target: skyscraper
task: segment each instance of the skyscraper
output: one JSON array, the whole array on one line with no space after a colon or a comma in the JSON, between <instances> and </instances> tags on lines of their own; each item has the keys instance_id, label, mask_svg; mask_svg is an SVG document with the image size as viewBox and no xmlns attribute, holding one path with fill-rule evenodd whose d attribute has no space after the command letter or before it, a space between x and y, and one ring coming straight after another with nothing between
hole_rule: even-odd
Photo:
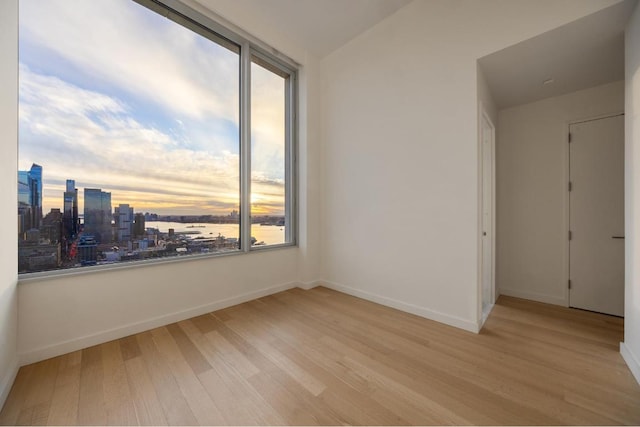
<instances>
[{"instance_id":1,"label":"skyscraper","mask_svg":"<svg viewBox=\"0 0 640 427\"><path fill-rule=\"evenodd\" d=\"M42 224L42 167L34 163L29 171L18 171L18 209L20 232L21 234L30 229L36 228L37 230Z\"/></svg>"},{"instance_id":2,"label":"skyscraper","mask_svg":"<svg viewBox=\"0 0 640 427\"><path fill-rule=\"evenodd\" d=\"M145 234L145 215L141 213L136 213L134 217L133 236L133 237L138 238L142 238Z\"/></svg>"},{"instance_id":3,"label":"skyscraper","mask_svg":"<svg viewBox=\"0 0 640 427\"><path fill-rule=\"evenodd\" d=\"M66 190L63 197L63 214L64 234L68 242L71 242L75 238L79 230L78 205L78 191L75 187L75 180L66 180Z\"/></svg>"},{"instance_id":4,"label":"skyscraper","mask_svg":"<svg viewBox=\"0 0 640 427\"><path fill-rule=\"evenodd\" d=\"M28 171L18 171L18 206L19 228L19 235L24 236L27 231L33 227L33 219L31 201L31 194L32 182Z\"/></svg>"},{"instance_id":5,"label":"skyscraper","mask_svg":"<svg viewBox=\"0 0 640 427\"><path fill-rule=\"evenodd\" d=\"M31 179L28 171L18 171L18 200L19 204L31 205Z\"/></svg>"},{"instance_id":6,"label":"skyscraper","mask_svg":"<svg viewBox=\"0 0 640 427\"><path fill-rule=\"evenodd\" d=\"M39 228L42 224L43 213L42 210L43 172L43 167L34 163L31 167L29 174L31 177L33 185L32 194L32 205L34 208L34 227Z\"/></svg>"},{"instance_id":7,"label":"skyscraper","mask_svg":"<svg viewBox=\"0 0 640 427\"><path fill-rule=\"evenodd\" d=\"M93 189L85 188L84 193L84 233L94 236L96 241L102 243L107 243L112 241L112 227L111 222L112 218L111 209L111 193L102 191L101 189Z\"/></svg>"},{"instance_id":8,"label":"skyscraper","mask_svg":"<svg viewBox=\"0 0 640 427\"><path fill-rule=\"evenodd\" d=\"M117 235L116 236L118 242L126 242L130 241L132 236L134 216L134 212L133 207L131 207L127 204L121 204L115 208L114 212L115 226Z\"/></svg>"}]
</instances>

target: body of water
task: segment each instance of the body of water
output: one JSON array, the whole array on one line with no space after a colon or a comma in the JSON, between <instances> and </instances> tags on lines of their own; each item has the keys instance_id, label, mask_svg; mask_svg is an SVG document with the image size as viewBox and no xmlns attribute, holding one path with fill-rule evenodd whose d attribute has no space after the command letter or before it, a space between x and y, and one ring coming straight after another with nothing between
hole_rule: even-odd
<instances>
[{"instance_id":1,"label":"body of water","mask_svg":"<svg viewBox=\"0 0 640 427\"><path fill-rule=\"evenodd\" d=\"M148 228L154 228L159 229L162 233L167 233L170 228L174 229L176 233L185 232L193 233L198 232L200 234L190 234L193 238L201 236L204 237L216 237L220 234L227 238L239 238L239 224L221 224L199 223L187 223L156 221L147 221L144 225ZM259 224L252 224L251 231L251 235L256 238L257 242L263 242L268 245L284 243L285 239L285 228L281 226L262 226Z\"/></svg>"}]
</instances>

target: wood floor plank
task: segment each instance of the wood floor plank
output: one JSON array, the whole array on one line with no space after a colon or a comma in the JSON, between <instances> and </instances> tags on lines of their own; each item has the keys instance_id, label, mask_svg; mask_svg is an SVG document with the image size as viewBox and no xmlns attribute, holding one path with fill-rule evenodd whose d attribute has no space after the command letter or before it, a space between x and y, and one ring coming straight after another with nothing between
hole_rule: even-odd
<instances>
[{"instance_id":1,"label":"wood floor plank","mask_svg":"<svg viewBox=\"0 0 640 427\"><path fill-rule=\"evenodd\" d=\"M206 339L210 342L211 345L225 362L242 376L248 378L260 372L259 369L254 365L237 349L215 330L213 330L205 334Z\"/></svg>"},{"instance_id":2,"label":"wood floor plank","mask_svg":"<svg viewBox=\"0 0 640 427\"><path fill-rule=\"evenodd\" d=\"M2 425L85 424L193 425L197 424L266 425L303 424L403 425L408 424L437 425L545 425L552 424L585 425L640 424L640 387L619 354L619 341L623 339L624 319L507 297L500 297L480 334L474 334L324 288L309 290L293 289L163 327L21 368L0 416Z\"/></svg>"},{"instance_id":3,"label":"wood floor plank","mask_svg":"<svg viewBox=\"0 0 640 427\"><path fill-rule=\"evenodd\" d=\"M277 348L264 338L269 334L262 332L261 326L254 322L250 323L246 321L242 322L234 321L229 321L224 324L246 340L250 341L260 352L279 368L285 372L309 392L315 396L319 395L326 389L326 385L312 375L304 368L300 366L286 356ZM257 333L254 331L261 331Z\"/></svg>"},{"instance_id":4,"label":"wood floor plank","mask_svg":"<svg viewBox=\"0 0 640 427\"><path fill-rule=\"evenodd\" d=\"M146 426L163 425L168 424L161 404L148 372L146 362L140 357L142 354L138 357L129 358L125 362L125 367L131 392L132 400L136 413L136 417L140 425Z\"/></svg>"},{"instance_id":5,"label":"wood floor plank","mask_svg":"<svg viewBox=\"0 0 640 427\"><path fill-rule=\"evenodd\" d=\"M171 324L166 326L167 329L177 344L180 351L183 355L185 359L189 364L196 375L211 369L211 366L201 353L197 349L193 343L179 326L178 324Z\"/></svg>"},{"instance_id":6,"label":"wood floor plank","mask_svg":"<svg viewBox=\"0 0 640 427\"><path fill-rule=\"evenodd\" d=\"M24 408L20 411L15 423L15 425L20 426L29 426L33 424L32 422L33 418L34 410L34 406L30 406Z\"/></svg>"},{"instance_id":7,"label":"wood floor plank","mask_svg":"<svg viewBox=\"0 0 640 427\"><path fill-rule=\"evenodd\" d=\"M37 365L30 380L30 386L25 398L24 405L26 407L34 407L44 404L48 405L50 403L53 393L58 372L58 367L60 362L60 358L53 358L44 361L40 364ZM41 407L39 411L43 411ZM32 386L36 384L38 386Z\"/></svg>"},{"instance_id":8,"label":"wood floor plank","mask_svg":"<svg viewBox=\"0 0 640 427\"><path fill-rule=\"evenodd\" d=\"M210 314L206 314L204 315L198 316L191 319L190 320L200 331L203 335L216 329L216 323Z\"/></svg>"},{"instance_id":9,"label":"wood floor plank","mask_svg":"<svg viewBox=\"0 0 640 427\"><path fill-rule=\"evenodd\" d=\"M166 362L159 353L153 340L152 332L150 331L136 335L142 353L142 357L146 364L155 390L163 410L163 413L169 425L198 425L197 421L189 405L186 401L169 367Z\"/></svg>"},{"instance_id":10,"label":"wood floor plank","mask_svg":"<svg viewBox=\"0 0 640 427\"><path fill-rule=\"evenodd\" d=\"M104 378L103 383L103 389L105 405L105 409L107 417L106 425L138 425L138 422L135 408L133 404L128 379L119 341L112 341L102 345Z\"/></svg>"},{"instance_id":11,"label":"wood floor plank","mask_svg":"<svg viewBox=\"0 0 640 427\"><path fill-rule=\"evenodd\" d=\"M80 390L80 382L82 351L77 351L61 356L59 367L47 422L48 425L76 425L78 421L78 410Z\"/></svg>"},{"instance_id":12,"label":"wood floor plank","mask_svg":"<svg viewBox=\"0 0 640 427\"><path fill-rule=\"evenodd\" d=\"M215 425L224 424L224 419L218 408L211 399L203 386L197 377L198 373L194 372L191 366L186 360L177 343L173 340L172 336L166 328L159 328L152 331L153 339L159 352L164 358L172 372L177 383L186 401L194 415L199 425Z\"/></svg>"},{"instance_id":13,"label":"wood floor plank","mask_svg":"<svg viewBox=\"0 0 640 427\"><path fill-rule=\"evenodd\" d=\"M106 425L107 421L103 389L104 376L104 372L101 346L95 346L82 350L80 383L79 388L78 424L83 425Z\"/></svg>"},{"instance_id":14,"label":"wood floor plank","mask_svg":"<svg viewBox=\"0 0 640 427\"><path fill-rule=\"evenodd\" d=\"M346 361L342 355L337 356L326 348L317 348L316 357L322 358L324 362L316 363L302 351L311 349L307 345L303 349L276 338L272 345L288 358L316 378L320 378L339 396L352 392L349 387L362 393L366 393L378 404L395 411L412 424L453 424L458 425L469 424L469 422L424 397L419 395L408 388L387 378L384 386L371 387L371 375L357 375L347 367ZM330 370L321 367L329 361ZM345 369L341 371L338 366Z\"/></svg>"},{"instance_id":15,"label":"wood floor plank","mask_svg":"<svg viewBox=\"0 0 640 427\"><path fill-rule=\"evenodd\" d=\"M209 336L216 333L215 328L205 335L191 322L187 321L181 323L181 327L214 368L199 375L200 380L210 396L220 410L227 424L246 425L279 425L286 424L285 420L255 391L247 381L244 375L235 368L235 364L230 362L225 358L223 353L217 350Z\"/></svg>"},{"instance_id":16,"label":"wood floor plank","mask_svg":"<svg viewBox=\"0 0 640 427\"><path fill-rule=\"evenodd\" d=\"M122 357L123 361L126 361L136 357L141 357L141 351L139 346L135 335L132 335L119 340Z\"/></svg>"},{"instance_id":17,"label":"wood floor plank","mask_svg":"<svg viewBox=\"0 0 640 427\"><path fill-rule=\"evenodd\" d=\"M43 402L33 407L33 413L31 423L31 425L38 426L47 425L47 422L51 406L51 402Z\"/></svg>"},{"instance_id":18,"label":"wood floor plank","mask_svg":"<svg viewBox=\"0 0 640 427\"><path fill-rule=\"evenodd\" d=\"M264 372L260 372L252 377L248 380L253 387L278 413L285 421L289 425L335 425L337 420L331 422L328 417L318 418L316 411L311 410L306 401L286 388L279 386L270 374Z\"/></svg>"},{"instance_id":19,"label":"wood floor plank","mask_svg":"<svg viewBox=\"0 0 640 427\"><path fill-rule=\"evenodd\" d=\"M29 387L29 383L37 364L32 364L20 368L17 374L13 385L5 403L0 413L0 425L17 425L20 413L25 406L24 403Z\"/></svg>"},{"instance_id":20,"label":"wood floor plank","mask_svg":"<svg viewBox=\"0 0 640 427\"><path fill-rule=\"evenodd\" d=\"M252 377L254 387L259 390L265 399L272 399L286 393L291 393L293 401L297 401L297 407L303 407L308 416L315 417L317 424L334 424L339 421L341 417L336 418L334 414L345 415L343 405L344 401L348 400L351 415L360 410L364 417L355 423L362 424L372 424L369 416L372 411L377 413L379 421L384 424L394 424L401 425L405 424L401 417L376 406L367 396L355 393L345 393L339 405L332 406L326 404L325 399L313 399L314 396L261 353L251 342L247 341L224 324L218 326L217 331L236 347L258 367L263 375L259 378ZM290 419L290 423L296 424L300 422L296 417L300 414L296 411L291 412L289 407L285 407L280 414ZM272 401L272 405L283 408L283 404L287 404L290 402ZM264 381L268 375L272 381Z\"/></svg>"},{"instance_id":21,"label":"wood floor plank","mask_svg":"<svg viewBox=\"0 0 640 427\"><path fill-rule=\"evenodd\" d=\"M241 381L237 382L237 377L230 373L224 368L217 368L203 373L198 376L200 381L210 397L217 405L227 425L254 425L267 424L260 421L262 416L256 412L254 404L256 400L251 398L251 392L247 392L247 386ZM273 424L285 424L283 422ZM273 412L269 415L273 416Z\"/></svg>"},{"instance_id":22,"label":"wood floor plank","mask_svg":"<svg viewBox=\"0 0 640 427\"><path fill-rule=\"evenodd\" d=\"M25 408L21 411L17 421L17 425L26 425L31 426L42 425L46 425L46 423L48 416L50 405L49 403L42 403Z\"/></svg>"}]
</instances>

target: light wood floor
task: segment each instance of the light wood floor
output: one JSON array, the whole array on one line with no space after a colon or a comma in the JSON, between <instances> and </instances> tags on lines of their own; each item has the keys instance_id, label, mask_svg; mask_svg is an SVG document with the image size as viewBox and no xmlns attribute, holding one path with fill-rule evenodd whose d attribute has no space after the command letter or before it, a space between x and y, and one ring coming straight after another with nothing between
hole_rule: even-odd
<instances>
[{"instance_id":1,"label":"light wood floor","mask_svg":"<svg viewBox=\"0 0 640 427\"><path fill-rule=\"evenodd\" d=\"M481 334L476 335L323 288L306 291L295 289L136 335L23 367L0 415L1 424L121 424L164 425L226 424L241 425L266 424L328 425L337 424L397 425L410 424L640 424L640 389L619 354L619 343L623 338L622 319L511 298L501 297Z\"/></svg>"}]
</instances>

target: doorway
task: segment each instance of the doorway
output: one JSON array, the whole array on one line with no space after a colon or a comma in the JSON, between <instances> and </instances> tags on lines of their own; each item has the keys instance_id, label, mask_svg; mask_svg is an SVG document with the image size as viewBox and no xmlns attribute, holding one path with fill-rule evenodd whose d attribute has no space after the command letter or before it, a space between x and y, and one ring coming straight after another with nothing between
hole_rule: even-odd
<instances>
[{"instance_id":1,"label":"doorway","mask_svg":"<svg viewBox=\"0 0 640 427\"><path fill-rule=\"evenodd\" d=\"M624 114L570 124L569 165L569 306L619 316L624 316Z\"/></svg>"},{"instance_id":2,"label":"doorway","mask_svg":"<svg viewBox=\"0 0 640 427\"><path fill-rule=\"evenodd\" d=\"M481 210L482 214L481 243L481 281L482 321L486 320L492 308L495 301L495 214L495 127L486 113L482 108L481 121L481 132L480 139L482 164L481 162L482 185Z\"/></svg>"}]
</instances>

